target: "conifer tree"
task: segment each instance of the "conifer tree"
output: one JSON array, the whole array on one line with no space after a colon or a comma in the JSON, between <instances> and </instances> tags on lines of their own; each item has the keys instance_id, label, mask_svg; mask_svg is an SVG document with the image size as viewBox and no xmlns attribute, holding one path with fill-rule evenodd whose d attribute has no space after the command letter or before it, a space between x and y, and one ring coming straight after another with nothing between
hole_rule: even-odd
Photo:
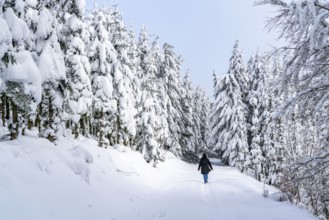
<instances>
[{"instance_id":1,"label":"conifer tree","mask_svg":"<svg viewBox=\"0 0 329 220\"><path fill-rule=\"evenodd\" d=\"M198 161L198 158L195 156L197 152L198 147L195 142L194 144L193 141L193 137L192 139L194 133L197 128L192 127L198 125L193 123L193 114L195 113L192 105L193 103L193 90L191 82L189 78L189 73L187 72L183 79L182 86L181 102L182 108L182 128L181 133L180 144L182 147L183 158L189 161Z\"/></svg>"},{"instance_id":2,"label":"conifer tree","mask_svg":"<svg viewBox=\"0 0 329 220\"><path fill-rule=\"evenodd\" d=\"M157 99L157 90L156 85L158 70L156 60L153 52L150 48L149 42L148 35L145 28L142 28L139 39L138 43L138 47L139 61L141 70L140 77L142 98L140 103L138 105L139 119L138 123L139 127L139 133L137 139L137 147L143 154L147 161L154 161L154 166L160 159L161 161L161 156L159 150L161 143L159 139L159 132L161 129L159 125L160 120L156 120L159 116L157 115L157 111L159 107L159 103Z\"/></svg>"},{"instance_id":3,"label":"conifer tree","mask_svg":"<svg viewBox=\"0 0 329 220\"><path fill-rule=\"evenodd\" d=\"M214 81L215 88L215 101L211 115L211 124L210 145L214 151L217 151L221 157L224 163L234 166L243 171L245 165L244 165L248 151L247 134L246 111L247 109L245 101L246 79L245 81L246 75L241 53L238 49L238 45L237 42L234 46L228 72L219 82L216 75Z\"/></svg>"},{"instance_id":4,"label":"conifer tree","mask_svg":"<svg viewBox=\"0 0 329 220\"><path fill-rule=\"evenodd\" d=\"M251 130L251 137L250 154L248 158L247 163L251 169L247 172L252 175L259 180L262 174L263 170L262 164L263 164L265 160L263 152L263 143L261 131L261 116L264 110L261 101L261 96L262 90L264 85L263 85L261 80L262 74L266 74L262 70L263 63L263 59L256 54L254 61L252 65L250 79L251 77L251 89L249 93L249 103L250 107L249 109L251 117L250 132Z\"/></svg>"},{"instance_id":5,"label":"conifer tree","mask_svg":"<svg viewBox=\"0 0 329 220\"><path fill-rule=\"evenodd\" d=\"M88 121L90 118L90 110L92 103L92 96L91 85L89 77L90 73L90 66L88 58L86 55L86 47L83 40L85 32L85 27L83 22L84 6L84 1L80 2L74 1L63 1L62 6L65 18L64 17L65 22L62 31L63 35L60 39L65 55L66 74L68 82L67 87L67 99L65 108L66 110L67 126L72 129L74 136L78 137L80 133L86 135L88 132Z\"/></svg>"},{"instance_id":6,"label":"conifer tree","mask_svg":"<svg viewBox=\"0 0 329 220\"><path fill-rule=\"evenodd\" d=\"M151 83L153 84L154 95L155 105L155 111L157 116L156 125L156 138L161 148L165 148L166 142L169 135L169 128L167 118L167 112L166 108L168 101L168 97L165 91L165 86L162 80L161 73L162 69L162 65L164 58L163 53L159 45L158 38L156 38L153 42L151 46L151 56L153 60L155 69L156 69L156 74L154 79Z\"/></svg>"},{"instance_id":7,"label":"conifer tree","mask_svg":"<svg viewBox=\"0 0 329 220\"><path fill-rule=\"evenodd\" d=\"M233 74L227 74L217 83L219 93L217 98L215 101L211 116L212 118L212 128L210 136L212 146L212 150L218 152L224 163L233 166L235 166L241 170L244 169L243 165L247 152L246 128L241 125L244 119L243 108L243 103L241 100L241 93L239 90L239 86Z\"/></svg>"},{"instance_id":8,"label":"conifer tree","mask_svg":"<svg viewBox=\"0 0 329 220\"><path fill-rule=\"evenodd\" d=\"M2 97L6 107L6 119L12 119L8 125L12 139L16 139L19 133L24 134L26 122L28 117L31 112L35 112L37 104L41 101L41 84L40 73L31 55L32 42L31 37L31 33L27 24L23 19L23 15L20 14L17 9L18 6L16 1L5 1L2 6L3 15L2 16L6 22L11 34L12 44L12 48L7 40L5 44L6 51L3 54L2 61L5 65L0 65L4 71L2 74L3 87L6 93ZM21 76L17 73L22 69L27 70ZM5 35L8 41L9 35L5 28Z\"/></svg>"},{"instance_id":9,"label":"conifer tree","mask_svg":"<svg viewBox=\"0 0 329 220\"><path fill-rule=\"evenodd\" d=\"M210 137L208 142L207 142L211 149L219 153L220 146L218 145L219 141L219 135L223 129L223 127L222 126L218 126L219 121L220 123L220 119L219 117L222 110L222 106L219 105L221 101L219 95L220 97L220 92L222 91L219 85L221 81L215 72L213 72L213 81L214 97L214 101L213 105L211 109L211 113L209 117L210 119Z\"/></svg>"},{"instance_id":10,"label":"conifer tree","mask_svg":"<svg viewBox=\"0 0 329 220\"><path fill-rule=\"evenodd\" d=\"M242 53L239 48L239 41L237 40L234 45L233 48L232 55L230 59L230 64L228 74L233 74L235 77L240 87L242 96L241 98L244 103L248 102L247 101L248 85L249 80L248 75L246 71Z\"/></svg>"},{"instance_id":11,"label":"conifer tree","mask_svg":"<svg viewBox=\"0 0 329 220\"><path fill-rule=\"evenodd\" d=\"M210 102L208 97L207 96L205 91L201 87L197 87L196 92L196 94L199 94L197 99L196 100L196 106L199 102L201 107L200 111L195 112L195 114L200 115L198 116L200 125L199 127L200 131L199 130L200 135L200 139L198 139L198 146L200 150L203 149L208 149L208 147L207 143L209 139L210 129L210 123L209 119L210 111Z\"/></svg>"},{"instance_id":12,"label":"conifer tree","mask_svg":"<svg viewBox=\"0 0 329 220\"><path fill-rule=\"evenodd\" d=\"M91 24L94 28L94 32L88 54L91 65L91 80L93 95L93 113L94 123L93 125L97 135L99 136L99 146L106 146L109 144L114 144L114 139L113 135L114 129L110 122L115 120L114 113L116 110L116 104L113 99L113 81L112 76L117 60L117 56L113 46L109 38L109 34L104 25L107 22L104 13L100 10L94 12L93 16L93 20Z\"/></svg>"},{"instance_id":13,"label":"conifer tree","mask_svg":"<svg viewBox=\"0 0 329 220\"><path fill-rule=\"evenodd\" d=\"M36 41L36 45L35 49L38 56L38 66L40 70L42 78L42 83L43 91L42 100L38 107L38 114L36 120L36 124L39 128L40 134L41 137L45 137L52 141L56 140L60 130L62 119L61 115L63 111L65 87L66 81L64 58L64 56L60 48L58 41L56 29L56 17L54 17L46 7L43 7L40 12L39 18L35 35Z\"/></svg>"},{"instance_id":14,"label":"conifer tree","mask_svg":"<svg viewBox=\"0 0 329 220\"><path fill-rule=\"evenodd\" d=\"M182 112L182 108L179 97L181 93L180 76L180 64L181 62L174 52L172 46L166 43L165 43L163 47L164 53L164 59L161 66L160 76L164 87L163 87L167 102L165 107L167 112L167 121L169 129L169 135L164 146L176 155L182 156L182 147L179 142L182 132L181 116Z\"/></svg>"},{"instance_id":15,"label":"conifer tree","mask_svg":"<svg viewBox=\"0 0 329 220\"><path fill-rule=\"evenodd\" d=\"M141 82L140 82L142 71L139 60L138 46L132 26L131 26L129 31L128 32L128 45L127 54L129 62L128 65L132 73L133 77L131 78L133 82L132 83L132 92L134 99L134 106L136 110L138 103L140 102L141 96L140 98L142 88L141 87ZM135 140L131 143L135 145ZM136 119L136 114L135 116Z\"/></svg>"},{"instance_id":16,"label":"conifer tree","mask_svg":"<svg viewBox=\"0 0 329 220\"><path fill-rule=\"evenodd\" d=\"M133 86L134 88L134 82L137 82L136 75L130 70L131 62L128 55L128 47L129 37L126 28L119 11L115 8L111 13L111 17L108 18L111 19L111 27L112 43L117 53L118 63L115 69L114 74L114 97L117 101L116 130L116 143L123 144L127 146L132 144L136 134L136 126L135 117L137 113L135 106L136 101L134 97Z\"/></svg>"},{"instance_id":17,"label":"conifer tree","mask_svg":"<svg viewBox=\"0 0 329 220\"><path fill-rule=\"evenodd\" d=\"M4 17L3 12L4 6L3 8L4 1L0 1L0 25L2 32L2 34L0 40L0 73L4 73L10 63L13 64L15 63L15 59L13 55L12 35L11 34L9 27ZM9 102L7 101L7 97L5 92L6 88L6 80L3 74L1 74L0 81L0 89L1 99L0 104L1 118L1 122L0 126L7 126L6 121L9 119L10 115Z\"/></svg>"}]
</instances>

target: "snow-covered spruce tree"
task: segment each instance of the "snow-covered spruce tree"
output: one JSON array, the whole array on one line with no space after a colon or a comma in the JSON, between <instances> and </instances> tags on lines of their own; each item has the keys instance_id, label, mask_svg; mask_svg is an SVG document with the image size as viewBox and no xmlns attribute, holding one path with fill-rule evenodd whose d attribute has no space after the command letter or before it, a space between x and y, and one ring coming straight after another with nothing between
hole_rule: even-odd
<instances>
[{"instance_id":1,"label":"snow-covered spruce tree","mask_svg":"<svg viewBox=\"0 0 329 220\"><path fill-rule=\"evenodd\" d=\"M167 119L167 115L168 115L166 107L168 102L168 97L166 94L165 88L165 84L163 83L161 75L161 71L162 65L164 58L163 51L162 53L157 37L153 42L151 48L151 53L154 60L157 72L155 80L151 82L154 86L155 93L155 97L154 99L156 103L155 106L155 111L157 116L156 125L156 139L159 144L160 148L164 149L165 147L166 141L169 136L169 128Z\"/></svg>"},{"instance_id":2,"label":"snow-covered spruce tree","mask_svg":"<svg viewBox=\"0 0 329 220\"><path fill-rule=\"evenodd\" d=\"M219 154L224 164L236 167L242 171L244 170L244 164L245 158L248 152L246 132L246 128L244 125L244 104L241 99L241 91L238 83L233 74L225 74L222 79L217 82L217 88L214 90L219 92L213 106L211 115L211 127L210 140L209 144L211 149Z\"/></svg>"},{"instance_id":3,"label":"snow-covered spruce tree","mask_svg":"<svg viewBox=\"0 0 329 220\"><path fill-rule=\"evenodd\" d=\"M263 176L263 166L265 162L264 137L262 126L266 126L262 120L267 120L261 116L264 114L265 108L263 101L264 95L265 80L264 78L266 73L265 68L264 58L256 54L250 71L250 75L251 81L250 81L249 104L249 110L251 117L250 125L251 140L251 144L249 148L251 154L248 156L247 163L249 168L247 172L258 180L261 180Z\"/></svg>"},{"instance_id":4,"label":"snow-covered spruce tree","mask_svg":"<svg viewBox=\"0 0 329 220\"><path fill-rule=\"evenodd\" d=\"M199 158L197 156L198 149L199 147L195 141L193 140L193 136L199 128L198 123L194 123L193 118L193 114L197 114L192 110L194 110L193 101L193 89L192 84L189 77L188 71L183 78L182 85L181 103L182 107L182 128L181 132L180 145L183 147L182 152L184 159L190 162L198 162Z\"/></svg>"},{"instance_id":5,"label":"snow-covered spruce tree","mask_svg":"<svg viewBox=\"0 0 329 220\"><path fill-rule=\"evenodd\" d=\"M160 152L159 150L161 142L158 140L159 136L158 131L160 130L159 125L158 119L157 121L158 116L156 112L159 107L159 103L157 99L157 78L158 70L156 60L154 55L150 47L149 42L148 35L145 27L143 27L140 34L138 42L138 54L141 71L140 75L141 89L142 98L141 99L137 106L138 114L138 119L137 123L138 127L138 133L136 138L137 142L137 150L141 151L143 155L147 162L153 161L154 167L161 158Z\"/></svg>"},{"instance_id":6,"label":"snow-covered spruce tree","mask_svg":"<svg viewBox=\"0 0 329 220\"><path fill-rule=\"evenodd\" d=\"M65 54L65 60L67 83L67 98L65 107L66 115L65 114L67 127L72 129L73 135L77 138L81 132L84 136L89 132L88 129L91 111L90 110L92 103L92 96L91 85L89 77L90 73L90 66L88 58L86 55L86 47L83 40L85 32L85 28L83 20L84 10L84 1L63 1L62 7L65 12L65 22L62 31L61 42L62 48Z\"/></svg>"},{"instance_id":7,"label":"snow-covered spruce tree","mask_svg":"<svg viewBox=\"0 0 329 220\"><path fill-rule=\"evenodd\" d=\"M269 181L268 179L270 175L270 168L274 173L273 167L271 168L271 163L270 158L271 158L270 154L275 154L278 152L273 152L274 144L274 139L273 135L275 131L274 121L273 115L274 107L272 102L274 98L271 84L273 80L270 78L269 61L268 57L261 57L257 54L248 68L250 79L250 89L248 98L249 100L249 112L251 117L248 121L249 123L249 137L250 143L249 150L250 154L247 158L246 164L249 168L248 173L257 179L263 181Z\"/></svg>"},{"instance_id":8,"label":"snow-covered spruce tree","mask_svg":"<svg viewBox=\"0 0 329 220\"><path fill-rule=\"evenodd\" d=\"M248 76L248 90L247 101L246 106L247 104L247 114L246 118L247 126L247 137L249 149L248 148L249 152L251 150L250 147L252 143L252 131L251 133L252 116L253 108L251 104L250 103L250 99L249 99L252 86L252 79L251 77L253 73L254 67L254 56L252 55L248 61L247 66L246 72ZM246 165L250 164L249 161L249 155L247 158L247 163Z\"/></svg>"},{"instance_id":9,"label":"snow-covered spruce tree","mask_svg":"<svg viewBox=\"0 0 329 220\"><path fill-rule=\"evenodd\" d=\"M114 144L114 138L112 135L115 128L111 125L111 121L115 121L114 114L117 106L113 99L113 81L112 77L117 61L117 56L113 46L109 38L109 34L106 28L107 23L106 18L102 10L93 11L93 20L91 24L94 29L92 36L91 44L89 48L88 56L91 64L91 80L93 95L93 133L99 137L99 146L104 147L108 146L109 144Z\"/></svg>"},{"instance_id":10,"label":"snow-covered spruce tree","mask_svg":"<svg viewBox=\"0 0 329 220\"><path fill-rule=\"evenodd\" d=\"M66 80L64 58L64 56L62 52L58 41L56 27L57 23L56 19L46 7L42 6L39 16L39 18L35 35L36 41L35 49L38 56L38 65L41 75L43 91L42 96L42 100L38 107L38 112L35 125L39 127L40 136L46 138L51 141L55 141L59 133L61 126L63 108L64 102L64 95Z\"/></svg>"},{"instance_id":11,"label":"snow-covered spruce tree","mask_svg":"<svg viewBox=\"0 0 329 220\"><path fill-rule=\"evenodd\" d=\"M304 121L311 119L318 123L328 120L328 115L323 114L319 114L327 108L329 94L328 73L328 58L329 50L327 44L328 30L329 4L327 1L312 0L294 1L287 2L280 0L261 0L258 4L268 4L272 5L278 9L278 14L271 19L268 24L270 28L278 28L282 36L288 41L287 51L290 51L290 58L287 62L282 79L282 87L284 92L293 88L294 92L293 97L288 100L285 104L285 110L289 113L299 114L299 116L294 116ZM318 179L323 175L322 171L328 170L328 146L325 141L324 144L319 143L321 147L313 149L311 154L304 154L297 158L291 160L292 164L300 163L304 166L299 166L286 176L290 183L307 184L313 187L302 188L309 197L300 196L298 191L289 191L294 201L298 203L307 205L309 210L324 219L329 219L328 201L317 195L317 192L328 188L329 185L327 179L320 184L316 184L313 180ZM321 127L321 125L314 124L317 128ZM313 198L309 204L310 196ZM322 142L326 139L321 138ZM291 185L290 189L295 188ZM284 187L288 188L286 184Z\"/></svg>"},{"instance_id":12,"label":"snow-covered spruce tree","mask_svg":"<svg viewBox=\"0 0 329 220\"><path fill-rule=\"evenodd\" d=\"M201 106L200 119L200 123L201 143L199 143L200 149L205 148L209 149L209 147L207 144L208 139L209 141L210 127L210 123L209 119L210 111L210 102L209 98L206 93L206 92L203 88L199 87L197 87L197 91L201 91L198 93L201 94Z\"/></svg>"},{"instance_id":13,"label":"snow-covered spruce tree","mask_svg":"<svg viewBox=\"0 0 329 220\"><path fill-rule=\"evenodd\" d=\"M201 124L202 126L201 117L202 108L201 101L201 95L202 90L199 86L193 91L192 98L192 133L191 142L195 156L196 154L197 156L200 152L205 151L205 147L203 142L201 130Z\"/></svg>"},{"instance_id":14,"label":"snow-covered spruce tree","mask_svg":"<svg viewBox=\"0 0 329 220\"><path fill-rule=\"evenodd\" d=\"M168 149L176 155L178 156L182 156L182 151L183 147L180 145L179 141L181 137L182 127L182 107L180 101L180 96L182 93L181 89L180 74L180 65L181 61L179 57L176 56L171 45L166 43L163 45L164 55L164 59L162 63L159 75L161 78L163 84L164 94L166 96L165 100L167 100L165 108L167 112L167 121L169 129L169 135L167 139L165 144L165 148Z\"/></svg>"},{"instance_id":15,"label":"snow-covered spruce tree","mask_svg":"<svg viewBox=\"0 0 329 220\"><path fill-rule=\"evenodd\" d=\"M2 12L1 17L3 18L2 23L4 30L4 37L2 45L4 49L0 65L2 69L0 78L2 82L1 89L4 92L2 96L2 107L6 107L1 111L6 112L5 118L8 122L8 126L12 139L15 139L19 133L24 134L25 126L27 119L32 112L35 112L37 104L40 102L41 96L41 84L40 73L31 55L32 42L31 37L31 33L28 26L16 9L19 2L13 1L4 1L2 5ZM12 42L11 46L8 41L11 37ZM20 73L22 69L25 69L24 73ZM8 27L10 31L10 35L8 32Z\"/></svg>"},{"instance_id":16,"label":"snow-covered spruce tree","mask_svg":"<svg viewBox=\"0 0 329 220\"><path fill-rule=\"evenodd\" d=\"M242 105L241 108L242 114L240 120L240 125L242 128L241 140L243 140L242 145L241 151L239 157L240 157L239 161L241 167L240 170L245 169L246 157L246 152L249 150L248 143L244 142L246 137L248 139L247 133L248 135L248 127L249 129L248 121L248 117L250 117L250 113L248 108L249 104L248 96L249 90L249 77L246 71L242 52L239 47L239 41L237 40L233 47L232 56L230 59L228 74L233 74L238 84L240 92L240 97Z\"/></svg>"},{"instance_id":17,"label":"snow-covered spruce tree","mask_svg":"<svg viewBox=\"0 0 329 220\"><path fill-rule=\"evenodd\" d=\"M273 110L272 106L270 104L272 101L272 96L270 86L271 80L269 67L270 61L269 63L269 58L265 55L264 61L261 67L260 87L259 92L259 102L260 124L260 132L262 151L263 156L265 159L262 165L262 171L261 180L268 182L269 173L270 167L270 158L269 154L273 148L273 129L269 126L272 118Z\"/></svg>"},{"instance_id":18,"label":"snow-covered spruce tree","mask_svg":"<svg viewBox=\"0 0 329 220\"><path fill-rule=\"evenodd\" d=\"M193 140L192 142L196 148L194 152L199 153L203 151L208 151L208 145L207 143L209 139L209 135L210 131L209 132L210 124L209 120L210 110L210 102L207 96L206 97L206 93L199 85L195 90L193 96L192 103L193 101L193 121L194 129Z\"/></svg>"},{"instance_id":19,"label":"snow-covered spruce tree","mask_svg":"<svg viewBox=\"0 0 329 220\"><path fill-rule=\"evenodd\" d=\"M151 50L150 48L149 37L145 26L144 25L141 29L138 40L137 45L139 64L141 71L140 75L137 77L142 78L145 73L146 71L147 73L147 64L149 63L147 59L149 57L150 57Z\"/></svg>"},{"instance_id":20,"label":"snow-covered spruce tree","mask_svg":"<svg viewBox=\"0 0 329 220\"><path fill-rule=\"evenodd\" d=\"M249 148L251 143L250 143L249 139L252 139L249 137L250 131L250 120L251 116L250 111L250 105L248 95L249 97L250 87L250 72L249 67L250 63L248 63L248 69L245 68L244 60L243 58L243 54L239 47L239 41L237 40L234 45L233 47L232 56L230 60L229 74L231 74L235 75L235 77L240 87L241 91L241 99L244 104L245 118L244 122L242 123L246 123L247 133L248 142Z\"/></svg>"},{"instance_id":21,"label":"snow-covered spruce tree","mask_svg":"<svg viewBox=\"0 0 329 220\"><path fill-rule=\"evenodd\" d=\"M3 13L3 7L4 1L0 1L0 25L2 32L2 34L0 40L0 73L6 72L5 71L7 67L8 67L9 63L14 64L15 62L14 56L12 54L13 47L12 42L12 38L10 30L6 21L4 18ZM10 116L10 113L9 102L7 102L7 97L5 93L5 88L6 82L3 74L1 74L0 77L0 91L1 97L0 106L1 118L1 122L0 126L6 127L6 120L8 120Z\"/></svg>"},{"instance_id":22,"label":"snow-covered spruce tree","mask_svg":"<svg viewBox=\"0 0 329 220\"><path fill-rule=\"evenodd\" d=\"M134 97L134 91L133 87L139 85L134 85L137 81L135 73L132 72L130 68L131 66L131 62L128 55L129 37L125 25L119 12L115 7L111 14L108 18L111 25L111 31L112 43L117 53L117 57L118 61L117 66L115 67L113 79L114 91L113 98L117 101L116 124L116 129L115 133L116 137L116 144L122 144L126 146L131 146L134 142L135 137L136 133L136 126L135 117L137 113L135 106L136 101Z\"/></svg>"},{"instance_id":23,"label":"snow-covered spruce tree","mask_svg":"<svg viewBox=\"0 0 329 220\"><path fill-rule=\"evenodd\" d=\"M249 83L249 79L245 66L242 52L239 48L239 41L237 40L234 45L233 47L232 56L230 59L229 71L228 74L233 74L235 77L240 87L241 91L241 98L244 103L247 103L247 97L249 88L248 87Z\"/></svg>"},{"instance_id":24,"label":"snow-covered spruce tree","mask_svg":"<svg viewBox=\"0 0 329 220\"><path fill-rule=\"evenodd\" d=\"M151 83L155 78L157 71L150 49L149 40L148 34L145 27L143 26L140 32L137 44L137 54L140 71L138 75L141 83L141 97L137 104L137 128L138 132L136 136L136 150L141 151L146 161L152 161L152 150L157 144L155 138L155 127L154 112L155 108L154 103L155 102L154 97L153 84Z\"/></svg>"},{"instance_id":25,"label":"snow-covered spruce tree","mask_svg":"<svg viewBox=\"0 0 329 220\"><path fill-rule=\"evenodd\" d=\"M157 143L155 134L156 130L155 127L156 125L155 120L156 122L155 106L154 108L155 103L150 90L143 90L141 100L142 103L140 107L141 110L139 114L139 120L140 120L138 128L137 145L137 149L140 150L145 160L149 163L153 161L153 165L155 166L159 159L160 155L159 149L159 144Z\"/></svg>"},{"instance_id":26,"label":"snow-covered spruce tree","mask_svg":"<svg viewBox=\"0 0 329 220\"><path fill-rule=\"evenodd\" d=\"M242 171L244 170L244 165L248 150L247 135L246 112L247 109L245 101L245 92L247 85L245 70L241 53L238 48L237 42L234 46L228 72L221 80L218 80L216 75L214 80L216 88L214 88L215 94L215 101L211 115L211 127L210 140L209 144L214 151L218 152L224 163L236 167Z\"/></svg>"},{"instance_id":27,"label":"snow-covered spruce tree","mask_svg":"<svg viewBox=\"0 0 329 220\"><path fill-rule=\"evenodd\" d=\"M141 84L140 80L142 72L141 66L140 65L138 51L138 47L134 31L132 26L130 26L130 28L128 32L128 46L127 51L128 61L129 59L128 65L131 71L134 76L132 79L133 80L132 84L134 85L132 89L133 94L134 98L134 107L137 108L137 103L139 103L141 98L140 96L141 94ZM130 144L135 145L135 140ZM137 116L138 115L135 115L135 121Z\"/></svg>"},{"instance_id":28,"label":"snow-covered spruce tree","mask_svg":"<svg viewBox=\"0 0 329 220\"><path fill-rule=\"evenodd\" d=\"M223 128L221 126L217 126L220 120L220 116L221 112L223 106L219 106L219 101L220 103L219 97L221 90L220 86L219 88L219 82L220 84L221 80L218 75L214 71L213 73L213 85L214 93L213 98L214 96L214 103L212 104L211 111L209 116L210 126L210 137L207 143L211 150L215 151L219 153L220 146L218 145L219 141L219 136Z\"/></svg>"}]
</instances>

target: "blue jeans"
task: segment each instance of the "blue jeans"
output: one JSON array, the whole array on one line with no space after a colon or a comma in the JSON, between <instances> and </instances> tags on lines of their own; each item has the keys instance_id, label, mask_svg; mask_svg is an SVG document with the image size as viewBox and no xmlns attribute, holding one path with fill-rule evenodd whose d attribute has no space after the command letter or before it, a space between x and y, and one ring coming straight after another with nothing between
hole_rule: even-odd
<instances>
[{"instance_id":1,"label":"blue jeans","mask_svg":"<svg viewBox=\"0 0 329 220\"><path fill-rule=\"evenodd\" d=\"M204 182L204 183L208 183L208 174L203 174Z\"/></svg>"}]
</instances>

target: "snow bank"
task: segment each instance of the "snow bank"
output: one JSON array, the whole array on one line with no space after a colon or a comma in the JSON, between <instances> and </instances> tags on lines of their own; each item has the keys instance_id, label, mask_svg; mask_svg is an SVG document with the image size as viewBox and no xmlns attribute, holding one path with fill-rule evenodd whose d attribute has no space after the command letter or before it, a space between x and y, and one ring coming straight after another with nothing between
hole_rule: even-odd
<instances>
[{"instance_id":1,"label":"snow bank","mask_svg":"<svg viewBox=\"0 0 329 220\"><path fill-rule=\"evenodd\" d=\"M74 173L80 176L81 176L82 179L88 183L89 183L89 178L90 174L89 163L90 165L93 161L93 156L86 150L81 146L77 146L72 149L69 150L70 155L73 157L69 162L68 164L70 168L74 171Z\"/></svg>"},{"instance_id":2,"label":"snow bank","mask_svg":"<svg viewBox=\"0 0 329 220\"><path fill-rule=\"evenodd\" d=\"M165 163L160 163L156 169L145 162L141 154L119 145L105 149L97 147L97 142L90 139L75 140L68 138L59 140L56 146L45 139L37 138L36 134L28 131L28 136L9 142L0 142L0 219L9 220L34 220L38 219L47 220L70 220L74 219L85 220L131 220L135 219L148 220L155 219L180 220L184 219L195 220L205 219L246 220L290 220L294 219L305 220L313 220L317 219L305 211L287 203L276 202L270 199L266 199L262 196L263 184L231 168L215 165L213 170L209 175L209 185L204 185L200 174L197 170L197 165L190 165L175 158L171 153L167 153ZM268 187L271 196L278 191L274 188Z\"/></svg>"}]
</instances>

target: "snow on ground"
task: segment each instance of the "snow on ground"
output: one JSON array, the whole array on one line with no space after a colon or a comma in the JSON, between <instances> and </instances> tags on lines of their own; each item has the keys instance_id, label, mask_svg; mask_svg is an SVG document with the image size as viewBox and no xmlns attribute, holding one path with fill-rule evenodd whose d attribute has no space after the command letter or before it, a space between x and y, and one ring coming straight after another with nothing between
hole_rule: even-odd
<instances>
[{"instance_id":1,"label":"snow on ground","mask_svg":"<svg viewBox=\"0 0 329 220\"><path fill-rule=\"evenodd\" d=\"M46 140L30 135L11 142L0 142L0 220L71 220L75 219L84 220L132 220L136 219L147 220L161 219L174 220L198 220L202 219L233 220L311 220L317 219L302 209L287 203L279 202L262 197L262 184L249 177L244 175L229 167L214 166L214 171L210 173L209 185L203 184L201 175L197 170L197 165L188 164L179 160L169 153L165 162L154 168L145 162L140 154L121 146L117 146L106 149L98 148L95 140L87 139L76 140L70 139L60 140L57 147ZM278 193L275 189L269 188L271 194Z\"/></svg>"}]
</instances>

